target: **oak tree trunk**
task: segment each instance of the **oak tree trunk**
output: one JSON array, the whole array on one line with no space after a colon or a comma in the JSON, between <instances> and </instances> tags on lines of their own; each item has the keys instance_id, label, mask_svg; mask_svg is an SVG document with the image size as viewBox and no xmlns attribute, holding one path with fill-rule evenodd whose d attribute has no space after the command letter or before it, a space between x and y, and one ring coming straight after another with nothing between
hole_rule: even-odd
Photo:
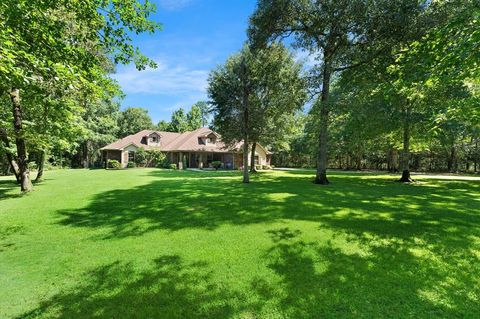
<instances>
[{"instance_id":1,"label":"oak tree trunk","mask_svg":"<svg viewBox=\"0 0 480 319\"><path fill-rule=\"evenodd\" d=\"M23 123L22 112L20 100L20 94L19 89L13 88L10 93L12 103L13 107L12 109L14 125L15 137L16 144L17 148L17 161L19 170L21 189L22 192L28 192L32 191L33 187L30 178L27 159L27 153L26 142L23 136Z\"/></svg>"},{"instance_id":2,"label":"oak tree trunk","mask_svg":"<svg viewBox=\"0 0 480 319\"><path fill-rule=\"evenodd\" d=\"M249 178L248 157L249 153L248 152L248 146L249 140L248 136L249 126L249 104L248 106L249 93L247 85L247 70L246 66L245 61L242 61L242 70L243 92L243 96L242 100L243 108L243 183L249 183Z\"/></svg>"},{"instance_id":3,"label":"oak tree trunk","mask_svg":"<svg viewBox=\"0 0 480 319\"><path fill-rule=\"evenodd\" d=\"M251 162L250 168L250 172L253 173L257 173L255 162L255 158L256 142L252 143L251 153L250 164Z\"/></svg>"},{"instance_id":4,"label":"oak tree trunk","mask_svg":"<svg viewBox=\"0 0 480 319\"><path fill-rule=\"evenodd\" d=\"M410 175L409 165L410 155L409 151L410 143L410 108L408 104L405 109L403 131L403 140L402 173L402 177L397 181L407 183L413 182Z\"/></svg>"},{"instance_id":5,"label":"oak tree trunk","mask_svg":"<svg viewBox=\"0 0 480 319\"><path fill-rule=\"evenodd\" d=\"M45 151L40 151L39 155L38 153L38 158L37 163L38 169L37 174L35 180L37 182L42 180L44 170L45 156Z\"/></svg>"},{"instance_id":6,"label":"oak tree trunk","mask_svg":"<svg viewBox=\"0 0 480 319\"><path fill-rule=\"evenodd\" d=\"M6 154L7 160L9 163L10 168L14 175L18 184L19 183L21 182L20 177L19 167L14 159L14 154L11 153L9 149L10 147L10 142L8 138L6 130L4 128L0 128L0 140L4 143L6 150Z\"/></svg>"},{"instance_id":7,"label":"oak tree trunk","mask_svg":"<svg viewBox=\"0 0 480 319\"><path fill-rule=\"evenodd\" d=\"M323 71L323 77L320 108L320 129L318 141L317 165L316 176L314 182L316 184L326 185L329 184L326 173L327 165L327 141L329 108L328 103L329 95L330 79L332 70L329 61L325 60Z\"/></svg>"},{"instance_id":8,"label":"oak tree trunk","mask_svg":"<svg viewBox=\"0 0 480 319\"><path fill-rule=\"evenodd\" d=\"M249 177L248 158L249 153L248 144L248 136L245 136L243 142L243 183L249 183Z\"/></svg>"}]
</instances>

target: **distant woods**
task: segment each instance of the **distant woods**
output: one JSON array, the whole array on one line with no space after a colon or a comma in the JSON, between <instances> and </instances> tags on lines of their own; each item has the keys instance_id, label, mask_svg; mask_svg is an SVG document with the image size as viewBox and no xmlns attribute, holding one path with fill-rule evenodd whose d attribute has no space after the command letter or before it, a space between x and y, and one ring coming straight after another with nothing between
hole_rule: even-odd
<instances>
[{"instance_id":1,"label":"distant woods","mask_svg":"<svg viewBox=\"0 0 480 319\"><path fill-rule=\"evenodd\" d=\"M147 109L136 107L129 107L122 111L118 111L117 119L118 127L118 137L124 137L138 132L145 129L149 129L161 131L174 132L183 132L195 130L209 125L209 107L207 103L203 101L199 101L191 106L190 110L187 112L181 107L173 111L170 121L160 120L155 126L150 116Z\"/></svg>"}]
</instances>

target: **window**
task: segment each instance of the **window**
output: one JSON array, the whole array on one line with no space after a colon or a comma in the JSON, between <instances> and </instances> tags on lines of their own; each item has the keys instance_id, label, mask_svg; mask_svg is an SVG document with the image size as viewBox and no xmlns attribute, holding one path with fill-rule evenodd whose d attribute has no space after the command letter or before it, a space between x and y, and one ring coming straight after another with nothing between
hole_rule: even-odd
<instances>
[{"instance_id":1,"label":"window","mask_svg":"<svg viewBox=\"0 0 480 319\"><path fill-rule=\"evenodd\" d=\"M128 154L128 162L134 162L135 160L135 152L133 151L129 151Z\"/></svg>"},{"instance_id":2,"label":"window","mask_svg":"<svg viewBox=\"0 0 480 319\"><path fill-rule=\"evenodd\" d=\"M156 136L152 136L151 139L152 142L154 143L158 143L158 137Z\"/></svg>"},{"instance_id":3,"label":"window","mask_svg":"<svg viewBox=\"0 0 480 319\"><path fill-rule=\"evenodd\" d=\"M255 165L258 165L259 163L259 156L257 155L254 157Z\"/></svg>"},{"instance_id":4,"label":"window","mask_svg":"<svg viewBox=\"0 0 480 319\"><path fill-rule=\"evenodd\" d=\"M213 138L209 137L208 139L207 137L207 144L215 144L215 138Z\"/></svg>"}]
</instances>

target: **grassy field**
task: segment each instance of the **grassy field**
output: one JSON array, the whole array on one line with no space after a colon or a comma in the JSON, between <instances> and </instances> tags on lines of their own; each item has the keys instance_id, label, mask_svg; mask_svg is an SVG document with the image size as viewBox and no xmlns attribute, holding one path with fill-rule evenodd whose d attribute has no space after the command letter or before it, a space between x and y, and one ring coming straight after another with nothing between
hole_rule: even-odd
<instances>
[{"instance_id":1,"label":"grassy field","mask_svg":"<svg viewBox=\"0 0 480 319\"><path fill-rule=\"evenodd\" d=\"M330 173L331 185L324 187L312 184L312 171L278 171L258 174L249 185L241 185L239 172L178 172L149 169L134 169L121 171L87 170L47 171L45 182L37 185L35 192L20 197L12 179L0 178L0 318L446 318L480 318L480 181L421 178L413 186L395 183L392 176L375 174Z\"/></svg>"}]
</instances>

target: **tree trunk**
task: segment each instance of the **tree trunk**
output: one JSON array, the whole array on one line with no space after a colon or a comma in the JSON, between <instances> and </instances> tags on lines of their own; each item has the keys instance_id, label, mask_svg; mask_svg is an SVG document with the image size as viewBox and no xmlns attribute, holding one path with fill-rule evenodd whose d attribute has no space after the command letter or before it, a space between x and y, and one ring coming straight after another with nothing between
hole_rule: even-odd
<instances>
[{"instance_id":1,"label":"tree trunk","mask_svg":"<svg viewBox=\"0 0 480 319\"><path fill-rule=\"evenodd\" d=\"M449 166L449 170L450 172L454 172L457 171L456 158L456 150L454 145L453 144L450 150Z\"/></svg>"},{"instance_id":2,"label":"tree trunk","mask_svg":"<svg viewBox=\"0 0 480 319\"><path fill-rule=\"evenodd\" d=\"M249 151L248 146L248 137L246 136L244 137L243 152L243 183L249 183L249 177L248 158Z\"/></svg>"},{"instance_id":3,"label":"tree trunk","mask_svg":"<svg viewBox=\"0 0 480 319\"><path fill-rule=\"evenodd\" d=\"M357 155L356 162L356 170L360 171L362 169L361 165L361 161L362 159L361 155Z\"/></svg>"},{"instance_id":4,"label":"tree trunk","mask_svg":"<svg viewBox=\"0 0 480 319\"><path fill-rule=\"evenodd\" d=\"M19 171L21 187L21 192L28 192L32 191L33 187L30 178L27 159L27 155L26 142L23 136L22 110L20 100L20 94L19 89L13 88L10 93L11 98L13 106L12 113L13 113L13 117L15 134L17 150L17 160Z\"/></svg>"},{"instance_id":5,"label":"tree trunk","mask_svg":"<svg viewBox=\"0 0 480 319\"><path fill-rule=\"evenodd\" d=\"M38 182L42 180L44 170L45 156L45 151L41 150L43 151L40 151L37 162L38 169L35 181Z\"/></svg>"},{"instance_id":6,"label":"tree trunk","mask_svg":"<svg viewBox=\"0 0 480 319\"><path fill-rule=\"evenodd\" d=\"M255 162L255 158L256 142L252 143L251 153L250 164L251 162L250 168L250 172L253 173L257 173Z\"/></svg>"},{"instance_id":7,"label":"tree trunk","mask_svg":"<svg viewBox=\"0 0 480 319\"><path fill-rule=\"evenodd\" d=\"M6 156L9 163L10 168L14 175L18 184L19 183L21 182L20 177L19 167L18 166L14 159L14 154L13 154L9 151L10 145L10 143L5 129L4 128L0 128L0 140L4 143L6 150Z\"/></svg>"},{"instance_id":8,"label":"tree trunk","mask_svg":"<svg viewBox=\"0 0 480 319\"><path fill-rule=\"evenodd\" d=\"M409 124L410 118L410 107L407 103L405 110L403 133L403 145L402 168L402 176L399 180L399 182L408 183L413 182L410 175L409 165L410 155L409 151L410 141L410 122Z\"/></svg>"},{"instance_id":9,"label":"tree trunk","mask_svg":"<svg viewBox=\"0 0 480 319\"><path fill-rule=\"evenodd\" d=\"M474 165L474 173L477 173L477 164L478 156L477 158L478 150L478 140L476 140L475 145L475 150Z\"/></svg>"},{"instance_id":10,"label":"tree trunk","mask_svg":"<svg viewBox=\"0 0 480 319\"><path fill-rule=\"evenodd\" d=\"M323 77L320 108L320 129L318 141L317 165L316 176L314 182L316 184L326 185L329 184L326 173L327 163L327 144L329 105L328 107L329 92L331 72L332 72L330 62L326 59L324 64L323 73Z\"/></svg>"},{"instance_id":11,"label":"tree trunk","mask_svg":"<svg viewBox=\"0 0 480 319\"><path fill-rule=\"evenodd\" d=\"M249 183L248 155L248 145L249 141L248 137L249 123L249 109L248 102L249 94L247 86L247 68L244 59L242 62L242 70L243 92L243 97L242 101L243 107L243 149L243 183Z\"/></svg>"}]
</instances>

